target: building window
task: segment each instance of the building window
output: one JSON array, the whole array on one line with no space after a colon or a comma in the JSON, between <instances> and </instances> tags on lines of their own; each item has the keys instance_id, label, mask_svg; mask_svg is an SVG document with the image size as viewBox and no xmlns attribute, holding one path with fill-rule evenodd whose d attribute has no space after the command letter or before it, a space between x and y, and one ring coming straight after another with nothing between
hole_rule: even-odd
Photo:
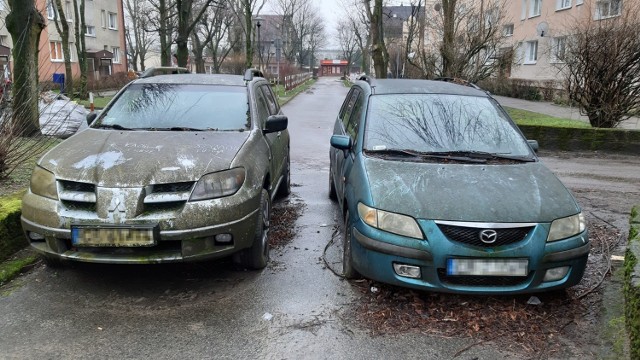
<instances>
[{"instance_id":1,"label":"building window","mask_svg":"<svg viewBox=\"0 0 640 360\"><path fill-rule=\"evenodd\" d=\"M55 13L54 5L53 4L53 0L51 0L47 2L47 15L48 19L54 19L56 14Z\"/></svg>"},{"instance_id":2,"label":"building window","mask_svg":"<svg viewBox=\"0 0 640 360\"><path fill-rule=\"evenodd\" d=\"M115 13L111 13L111 11L108 15L108 28L114 30L118 29L117 28L117 14Z\"/></svg>"},{"instance_id":3,"label":"building window","mask_svg":"<svg viewBox=\"0 0 640 360\"><path fill-rule=\"evenodd\" d=\"M50 57L51 61L64 61L64 57L62 49L62 43L58 41L50 41L50 51L51 55Z\"/></svg>"},{"instance_id":4,"label":"building window","mask_svg":"<svg viewBox=\"0 0 640 360\"><path fill-rule=\"evenodd\" d=\"M526 19L527 7L527 0L522 0L521 18L521 20L525 20Z\"/></svg>"},{"instance_id":5,"label":"building window","mask_svg":"<svg viewBox=\"0 0 640 360\"><path fill-rule=\"evenodd\" d=\"M528 41L527 43L526 41L525 56L525 64L534 64L537 62L538 42L539 41Z\"/></svg>"},{"instance_id":6,"label":"building window","mask_svg":"<svg viewBox=\"0 0 640 360\"><path fill-rule=\"evenodd\" d=\"M566 50L566 37L556 37L552 39L551 58L552 62L563 62L565 58Z\"/></svg>"},{"instance_id":7,"label":"building window","mask_svg":"<svg viewBox=\"0 0 640 360\"><path fill-rule=\"evenodd\" d=\"M101 22L101 26L102 28L106 28L107 24L106 10L101 10L101 18L100 16Z\"/></svg>"},{"instance_id":8,"label":"building window","mask_svg":"<svg viewBox=\"0 0 640 360\"><path fill-rule=\"evenodd\" d=\"M581 5L584 3L584 0L576 0L576 6Z\"/></svg>"},{"instance_id":9,"label":"building window","mask_svg":"<svg viewBox=\"0 0 640 360\"><path fill-rule=\"evenodd\" d=\"M113 63L119 63L121 62L120 55L120 51L119 47L112 47L113 61Z\"/></svg>"},{"instance_id":10,"label":"building window","mask_svg":"<svg viewBox=\"0 0 640 360\"><path fill-rule=\"evenodd\" d=\"M556 5L556 10L561 10L571 8L572 4L572 0L556 0L557 4Z\"/></svg>"},{"instance_id":11,"label":"building window","mask_svg":"<svg viewBox=\"0 0 640 360\"><path fill-rule=\"evenodd\" d=\"M514 24L508 24L503 26L503 36L508 37L513 35L514 28Z\"/></svg>"},{"instance_id":12,"label":"building window","mask_svg":"<svg viewBox=\"0 0 640 360\"><path fill-rule=\"evenodd\" d=\"M621 15L622 0L603 0L596 3L596 19L602 19Z\"/></svg>"},{"instance_id":13,"label":"building window","mask_svg":"<svg viewBox=\"0 0 640 360\"><path fill-rule=\"evenodd\" d=\"M6 46L7 44L7 36L5 35L0 35L0 45Z\"/></svg>"},{"instance_id":14,"label":"building window","mask_svg":"<svg viewBox=\"0 0 640 360\"><path fill-rule=\"evenodd\" d=\"M66 20L69 22L71 22L73 21L74 9L70 1L67 1L64 8Z\"/></svg>"},{"instance_id":15,"label":"building window","mask_svg":"<svg viewBox=\"0 0 640 360\"><path fill-rule=\"evenodd\" d=\"M531 0L530 14L529 17L533 17L542 15L541 14L542 2L542 0Z\"/></svg>"},{"instance_id":16,"label":"building window","mask_svg":"<svg viewBox=\"0 0 640 360\"><path fill-rule=\"evenodd\" d=\"M85 27L85 36L89 36L94 37L96 36L96 31L95 26L87 25Z\"/></svg>"}]
</instances>

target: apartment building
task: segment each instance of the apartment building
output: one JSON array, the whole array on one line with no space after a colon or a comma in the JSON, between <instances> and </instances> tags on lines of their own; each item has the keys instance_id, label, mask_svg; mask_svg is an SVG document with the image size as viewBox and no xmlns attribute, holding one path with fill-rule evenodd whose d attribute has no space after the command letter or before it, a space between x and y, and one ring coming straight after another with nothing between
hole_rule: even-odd
<instances>
[{"instance_id":1,"label":"apartment building","mask_svg":"<svg viewBox=\"0 0 640 360\"><path fill-rule=\"evenodd\" d=\"M574 32L575 24L579 22L588 21L592 19L596 21L621 15L624 0L511 0L506 2L507 9L502 30L505 37L505 47L502 51L513 49L515 57L510 73L511 78L542 81L558 81L561 77L562 60L566 47L567 37Z\"/></svg>"},{"instance_id":2,"label":"apartment building","mask_svg":"<svg viewBox=\"0 0 640 360\"><path fill-rule=\"evenodd\" d=\"M85 0L85 21L86 25L83 32L87 51L89 76L89 81L95 81L110 75L128 71L125 44L125 31L122 0ZM39 59L39 77L41 81L53 81L53 74L61 74L65 73L61 36L57 30L55 23L56 14L53 0L36 0L36 5L45 18L46 26L40 36ZM73 31L75 19L72 1L66 0L64 10L70 29L71 56L72 70L75 76L79 75L79 69L75 45L76 41ZM2 65L2 56L6 48L10 51L13 45L5 24L5 19L9 9L4 0L0 0L0 65Z\"/></svg>"}]
</instances>

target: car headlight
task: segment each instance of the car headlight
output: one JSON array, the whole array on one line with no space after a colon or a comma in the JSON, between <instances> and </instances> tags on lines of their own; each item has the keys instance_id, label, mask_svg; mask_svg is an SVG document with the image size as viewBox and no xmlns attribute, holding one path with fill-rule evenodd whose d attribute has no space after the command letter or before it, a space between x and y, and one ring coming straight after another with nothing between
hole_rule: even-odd
<instances>
[{"instance_id":1,"label":"car headlight","mask_svg":"<svg viewBox=\"0 0 640 360\"><path fill-rule=\"evenodd\" d=\"M223 197L235 194L241 187L245 181L246 173L244 168L235 168L228 170L222 171L205 175L199 180L194 189L190 198L190 201L194 201L212 199Z\"/></svg>"},{"instance_id":2,"label":"car headlight","mask_svg":"<svg viewBox=\"0 0 640 360\"><path fill-rule=\"evenodd\" d=\"M422 232L417 223L412 217L406 215L398 214L369 207L361 203L359 203L357 208L359 216L366 224L379 229L400 235L419 239L423 238Z\"/></svg>"},{"instance_id":3,"label":"car headlight","mask_svg":"<svg viewBox=\"0 0 640 360\"><path fill-rule=\"evenodd\" d=\"M41 196L49 198L54 200L58 200L57 186L56 181L54 174L46 170L39 166L36 166L33 171L30 182L30 188L32 193Z\"/></svg>"},{"instance_id":4,"label":"car headlight","mask_svg":"<svg viewBox=\"0 0 640 360\"><path fill-rule=\"evenodd\" d=\"M547 241L548 242L564 239L581 233L586 229L586 223L584 215L581 213L571 216L554 220L551 225Z\"/></svg>"}]
</instances>

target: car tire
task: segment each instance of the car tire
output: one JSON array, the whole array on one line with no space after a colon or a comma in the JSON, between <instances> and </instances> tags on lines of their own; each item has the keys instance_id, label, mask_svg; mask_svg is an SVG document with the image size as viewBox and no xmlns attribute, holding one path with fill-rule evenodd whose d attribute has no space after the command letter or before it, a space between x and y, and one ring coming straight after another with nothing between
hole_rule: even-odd
<instances>
[{"instance_id":1,"label":"car tire","mask_svg":"<svg viewBox=\"0 0 640 360\"><path fill-rule=\"evenodd\" d=\"M287 158L285 171L282 182L279 187L276 194L280 197L287 197L291 192L291 172L290 151L288 147L287 152Z\"/></svg>"},{"instance_id":2,"label":"car tire","mask_svg":"<svg viewBox=\"0 0 640 360\"><path fill-rule=\"evenodd\" d=\"M246 268L254 270L260 270L265 268L269 260L269 239L268 237L270 224L271 204L269 194L266 189L262 189L261 194L259 215L254 238L252 246L239 252L234 255L234 262Z\"/></svg>"},{"instance_id":3,"label":"car tire","mask_svg":"<svg viewBox=\"0 0 640 360\"><path fill-rule=\"evenodd\" d=\"M351 224L351 223L348 209L346 212L343 231L343 276L348 279L357 279L362 277L355 269L353 265L352 248L352 234L351 236L353 230Z\"/></svg>"},{"instance_id":4,"label":"car tire","mask_svg":"<svg viewBox=\"0 0 640 360\"><path fill-rule=\"evenodd\" d=\"M337 199L337 194L336 190L332 177L332 168L330 165L329 174L329 197L332 201L336 201Z\"/></svg>"}]
</instances>

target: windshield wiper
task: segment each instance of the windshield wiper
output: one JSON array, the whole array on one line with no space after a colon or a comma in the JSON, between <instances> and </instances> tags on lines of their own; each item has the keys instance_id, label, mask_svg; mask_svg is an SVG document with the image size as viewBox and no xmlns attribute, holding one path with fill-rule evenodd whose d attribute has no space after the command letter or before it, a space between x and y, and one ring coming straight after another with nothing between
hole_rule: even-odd
<instances>
[{"instance_id":1,"label":"windshield wiper","mask_svg":"<svg viewBox=\"0 0 640 360\"><path fill-rule=\"evenodd\" d=\"M166 130L175 131L202 131L215 130L211 128L203 129L197 128L183 127L172 127Z\"/></svg>"},{"instance_id":2,"label":"windshield wiper","mask_svg":"<svg viewBox=\"0 0 640 360\"><path fill-rule=\"evenodd\" d=\"M479 151L467 150L459 150L457 151L433 152L429 152L428 154L436 155L451 156L449 155L457 156L461 156L470 158L487 160L496 159L503 159L517 161L528 162L532 162L536 160L533 158L522 156L514 156L506 154L500 153L495 153Z\"/></svg>"},{"instance_id":3,"label":"windshield wiper","mask_svg":"<svg viewBox=\"0 0 640 360\"><path fill-rule=\"evenodd\" d=\"M95 127L98 128L105 129L124 130L132 130L134 129L124 127L118 124L101 124Z\"/></svg>"},{"instance_id":4,"label":"windshield wiper","mask_svg":"<svg viewBox=\"0 0 640 360\"><path fill-rule=\"evenodd\" d=\"M407 149L393 149L375 150L371 150L365 149L366 152L372 154L389 155L393 155L407 157L426 159L435 159L459 161L463 162L480 163L486 163L487 158L480 158L464 156L460 154L445 152L421 152L413 150Z\"/></svg>"}]
</instances>

